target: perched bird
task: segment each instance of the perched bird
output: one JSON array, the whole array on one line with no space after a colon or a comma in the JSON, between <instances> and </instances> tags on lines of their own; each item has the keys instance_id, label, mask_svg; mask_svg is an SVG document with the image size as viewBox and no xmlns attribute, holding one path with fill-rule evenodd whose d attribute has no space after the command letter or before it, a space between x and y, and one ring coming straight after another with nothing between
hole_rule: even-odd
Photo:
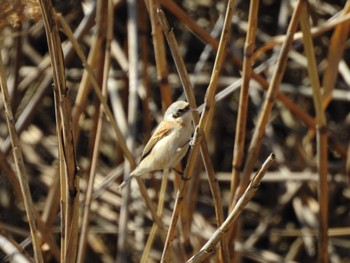
<instances>
[{"instance_id":1,"label":"perched bird","mask_svg":"<svg viewBox=\"0 0 350 263\"><path fill-rule=\"evenodd\" d=\"M134 177L139 176L152 171L161 170L168 168L174 168L185 155L188 149L192 134L194 130L192 123L191 108L188 102L182 101L177 101L170 105L164 115L164 119L161 121L146 145L143 151L139 164L117 189L123 189Z\"/></svg>"}]
</instances>

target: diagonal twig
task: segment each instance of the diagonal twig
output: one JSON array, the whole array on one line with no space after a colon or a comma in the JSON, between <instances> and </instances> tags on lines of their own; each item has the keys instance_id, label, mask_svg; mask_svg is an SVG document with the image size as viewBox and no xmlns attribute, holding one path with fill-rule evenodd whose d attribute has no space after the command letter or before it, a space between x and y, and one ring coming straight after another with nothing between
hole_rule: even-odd
<instances>
[{"instance_id":1,"label":"diagonal twig","mask_svg":"<svg viewBox=\"0 0 350 263\"><path fill-rule=\"evenodd\" d=\"M257 191L259 187L261 181L263 177L266 173L269 168L274 161L275 157L273 152L266 160L260 169L255 175L248 186L243 194L238 201L236 205L230 213L224 222L213 234L206 244L202 247L200 251L187 261L187 263L193 263L202 262L213 252L216 245L223 237L228 230L232 226L247 204L253 197Z\"/></svg>"},{"instance_id":2,"label":"diagonal twig","mask_svg":"<svg viewBox=\"0 0 350 263\"><path fill-rule=\"evenodd\" d=\"M37 220L36 215L33 208L33 202L29 187L28 179L25 171L25 167L22 154L21 148L19 144L19 140L17 134L15 130L15 119L12 110L5 73L1 55L0 53L0 72L1 90L4 102L5 112L6 110L6 119L12 146L14 159L17 173L19 180L25 208L29 223L32 241L34 253L35 260L40 263L43 262L42 252L40 248L38 232L37 225Z\"/></svg>"}]
</instances>

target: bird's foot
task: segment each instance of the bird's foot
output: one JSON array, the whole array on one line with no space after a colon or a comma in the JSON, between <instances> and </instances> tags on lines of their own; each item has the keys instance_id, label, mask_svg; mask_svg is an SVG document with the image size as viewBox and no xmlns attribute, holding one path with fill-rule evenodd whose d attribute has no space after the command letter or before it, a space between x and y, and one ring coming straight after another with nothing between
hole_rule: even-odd
<instances>
[{"instance_id":1,"label":"bird's foot","mask_svg":"<svg viewBox=\"0 0 350 263\"><path fill-rule=\"evenodd\" d=\"M181 179L185 181L190 180L190 178L185 176L184 172L182 171L177 170L179 169L173 168L172 168L174 171L178 173L181 177Z\"/></svg>"},{"instance_id":2,"label":"bird's foot","mask_svg":"<svg viewBox=\"0 0 350 263\"><path fill-rule=\"evenodd\" d=\"M189 142L188 142L190 147L193 148L194 144L194 136L190 138Z\"/></svg>"}]
</instances>

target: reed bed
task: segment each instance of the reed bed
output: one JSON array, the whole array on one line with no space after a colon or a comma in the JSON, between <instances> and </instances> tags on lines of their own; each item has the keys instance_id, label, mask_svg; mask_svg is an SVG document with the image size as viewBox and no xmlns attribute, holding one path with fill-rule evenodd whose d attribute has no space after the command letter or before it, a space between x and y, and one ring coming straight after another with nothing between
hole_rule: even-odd
<instances>
[{"instance_id":1,"label":"reed bed","mask_svg":"<svg viewBox=\"0 0 350 263\"><path fill-rule=\"evenodd\" d=\"M349 64L350 2L305 0L289 1L241 1L105 0L97 1L3 0L0 9L0 119L0 262L7 262L322 262L350 262L349 188L350 166L350 76ZM121 192L116 188L136 166L143 148L169 105L180 98L191 104L195 129L188 154L176 169L184 171L185 181L173 170L157 171L137 178Z\"/></svg>"}]
</instances>

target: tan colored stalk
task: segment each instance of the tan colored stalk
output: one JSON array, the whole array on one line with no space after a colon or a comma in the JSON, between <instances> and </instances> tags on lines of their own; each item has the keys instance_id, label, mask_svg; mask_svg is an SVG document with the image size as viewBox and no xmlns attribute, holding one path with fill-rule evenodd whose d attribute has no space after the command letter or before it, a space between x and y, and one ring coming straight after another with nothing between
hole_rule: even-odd
<instances>
[{"instance_id":1,"label":"tan colored stalk","mask_svg":"<svg viewBox=\"0 0 350 263\"><path fill-rule=\"evenodd\" d=\"M159 11L160 20L162 28L164 32L174 59L176 67L178 71L180 79L186 94L187 99L193 108L196 109L196 104L192 86L190 82L186 67L182 58L180 54L176 39L173 32L170 28L163 12ZM189 209L188 210L186 206L185 197L180 201L182 202L181 207L181 215L183 226L189 225L191 221L191 217ZM219 194L219 198L214 200L216 209L216 211L222 211L215 214L221 216L223 222L221 199ZM183 242L186 243L189 241L190 231L186 231L186 229L182 229L182 234ZM199 119L199 115L197 111L193 111L194 124L197 125ZM214 177L214 171L208 173ZM215 201L219 199L219 204ZM207 157L209 154L207 151ZM211 161L209 157L209 158L209 162ZM212 167L212 165L209 166Z\"/></svg>"},{"instance_id":2,"label":"tan colored stalk","mask_svg":"<svg viewBox=\"0 0 350 263\"><path fill-rule=\"evenodd\" d=\"M346 26L346 24L348 24L350 20L350 14L344 14L337 17L333 17L321 25L310 29L311 31L312 37L317 37L328 31L332 30L335 27L342 25ZM253 55L253 60L256 60L263 54L274 48L275 46L280 45L285 41L286 37L286 35L280 35L282 36L277 36L273 38L258 49ZM300 41L303 37L302 32L296 32L293 38L293 41Z\"/></svg>"},{"instance_id":3,"label":"tan colored stalk","mask_svg":"<svg viewBox=\"0 0 350 263\"><path fill-rule=\"evenodd\" d=\"M91 66L87 63L86 58L80 47L78 43L74 37L69 27L64 20L60 19L60 16L57 17L63 30L69 39L72 43L74 48L82 62L85 68L89 73L88 75L95 93L102 104L103 108L103 112L106 114L107 118L115 132L118 140L118 142L126 159L130 164L131 167L135 167L136 164L127 146L124 138L119 128L115 118L114 118L110 109L105 99L102 94L98 84L93 70ZM154 205L148 196L146 187L145 186L141 179L137 177L136 180L139 184L141 196L142 196L151 214L154 221L159 225L161 230L164 231L164 227L161 219L157 216L156 211ZM165 233L161 233L161 237L162 235L165 239Z\"/></svg>"},{"instance_id":4,"label":"tan colored stalk","mask_svg":"<svg viewBox=\"0 0 350 263\"><path fill-rule=\"evenodd\" d=\"M137 23L138 19L137 12L138 4L136 0L127 0L127 32L128 58L129 62L128 66L129 78L129 84L128 91L129 89L128 104L128 115L127 119L128 123L127 144L128 147L134 154L136 146L135 142L137 129L136 123L137 117L137 90L139 81L138 68L139 61L138 56L139 40L137 30ZM117 255L116 262L127 262L128 250L128 228L129 214L130 192L131 191L130 184L128 184L125 191L122 194L122 198L119 221L118 222L118 230ZM125 179L136 166L132 167L126 164L124 172L124 177Z\"/></svg>"},{"instance_id":5,"label":"tan colored stalk","mask_svg":"<svg viewBox=\"0 0 350 263\"><path fill-rule=\"evenodd\" d=\"M108 120L111 124L117 136L118 141L121 148L125 157L129 162L131 167L135 167L135 162L126 144L125 140L109 107L104 97L103 97L95 76L94 72L91 66L88 64L84 54L81 49L80 46L74 37L68 25L62 17L58 14L58 20L63 30L69 39L72 43L74 48L82 62L85 68L89 72L88 76L91 82L94 91L98 98L101 102L103 107L104 112L106 115ZM140 178L136 178L140 189L140 193L144 200L152 216L152 218L160 227L160 235L162 239L165 239L164 225L161 219L157 216L156 211L154 205L148 196L146 187Z\"/></svg>"},{"instance_id":6,"label":"tan colored stalk","mask_svg":"<svg viewBox=\"0 0 350 263\"><path fill-rule=\"evenodd\" d=\"M240 172L242 167L244 156L244 150L247 118L248 110L249 94L248 94L251 77L253 60L252 59L252 55L254 51L255 47L255 38L257 26L259 4L259 0L254 0L250 2L250 5L248 23L248 28L244 50L244 54L242 84L240 92L239 104L236 126L235 138L233 152L232 169L230 193L229 206L229 211L233 209L232 204L235 194L239 184L240 178ZM236 250L234 248L235 246L233 241L230 248L232 252ZM231 258L235 258L235 252L233 252ZM235 227L233 227L232 231L235 231Z\"/></svg>"},{"instance_id":7,"label":"tan colored stalk","mask_svg":"<svg viewBox=\"0 0 350 263\"><path fill-rule=\"evenodd\" d=\"M161 23L162 28L164 32L173 56L187 99L193 108L196 109L196 104L192 86L183 60L180 54L176 40L172 30L170 28L163 12L160 10L158 11ZM217 220L217 224L220 225L223 221L223 216L222 203L221 199L219 186L215 176L214 168L213 168L205 140L202 140L200 148L205 167L208 175L210 187L213 195L215 209ZM221 244L221 254L223 259L224 257L224 262L228 262L229 258L229 254L227 245L224 239ZM175 215L179 217L180 212L183 202L185 198L186 191L183 191L180 196L184 196L179 199L177 207L178 210L174 209L173 216L175 221ZM197 111L193 111L193 116L195 125L197 125L199 120L199 115ZM186 210L181 210L186 214L182 217L190 221L190 216ZM184 233L185 243L189 237L189 233ZM168 235L173 232L176 229L168 229ZM176 228L176 223L170 225ZM188 170L184 173L189 176ZM197 161L193 161L194 164ZM185 190L180 187L180 189Z\"/></svg>"},{"instance_id":8,"label":"tan colored stalk","mask_svg":"<svg viewBox=\"0 0 350 263\"><path fill-rule=\"evenodd\" d=\"M328 105L331 100L332 96L332 91L335 89L336 79L338 72L339 63L342 58L347 41L349 36L350 28L350 22L346 22L348 23L343 23L338 25L335 29L330 41L328 49L327 60L327 66L324 72L322 83L322 87L324 88L323 99L323 108L327 108ZM342 16L350 13L350 1L347 1L345 6L342 12Z\"/></svg>"},{"instance_id":9,"label":"tan colored stalk","mask_svg":"<svg viewBox=\"0 0 350 263\"><path fill-rule=\"evenodd\" d=\"M228 2L226 12L222 35L221 36L217 54L208 89L207 90L205 98L205 104L204 111L200 119L194 135L194 144L190 152L188 163L185 172L186 176L191 177L195 166L195 160L199 152L199 148L201 140L204 135L203 131L206 130L208 118L210 112L215 101L215 93L219 76L224 59L225 52L230 31L235 1L233 0ZM168 232L167 239L165 244L161 261L164 262L169 262L169 250L175 235L176 226L184 197L188 186L186 181L182 181L181 185L176 197L175 205ZM230 255L222 253L223 258L222 259L225 263ZM189 97L188 100L192 106L193 98ZM167 36L170 31L165 28L165 33ZM162 14L159 12L161 20L162 19ZM162 26L167 24L165 20ZM190 88L190 85L183 85ZM185 69L185 67L180 67L180 69Z\"/></svg>"},{"instance_id":10,"label":"tan colored stalk","mask_svg":"<svg viewBox=\"0 0 350 263\"><path fill-rule=\"evenodd\" d=\"M286 66L288 55L289 50L293 39L293 36L296 30L298 25L301 12L305 5L305 0L299 0L293 13L287 32L287 37L281 48L279 56L270 84L269 88L267 92L265 100L250 144L248 155L244 168L242 175L242 180L236 193L234 201L232 205L234 205L239 198L244 192L249 182L250 174L252 173L255 164L258 157L262 141L268 121L278 93L278 89L280 84L283 77Z\"/></svg>"},{"instance_id":11,"label":"tan colored stalk","mask_svg":"<svg viewBox=\"0 0 350 263\"><path fill-rule=\"evenodd\" d=\"M54 82L54 90L55 98L59 112L56 112L57 120L58 142L60 146L60 168L61 184L62 190L61 195L62 203L67 202L63 207L62 215L65 217L63 221L64 223L62 231L64 245L62 243L63 250L61 260L64 261L75 262L77 249L78 227L79 210L78 206L79 202L79 188L76 163L72 129L70 101L68 90L65 85L65 77L63 55L61 47L61 43L53 9L51 2L47 0L39 0L42 12L49 50Z\"/></svg>"},{"instance_id":12,"label":"tan colored stalk","mask_svg":"<svg viewBox=\"0 0 350 263\"><path fill-rule=\"evenodd\" d=\"M42 254L39 242L39 232L37 226L37 220L36 215L34 211L34 205L30 191L28 180L28 178L25 172L25 167L22 152L17 134L15 130L15 119L12 111L5 72L1 55L0 53L0 74L1 90L4 102L4 106L6 114L5 115L11 141L13 152L13 158L14 158L17 175L19 179L20 186L23 197L24 205L28 219L33 247L35 261L40 263L43 262Z\"/></svg>"},{"instance_id":13,"label":"tan colored stalk","mask_svg":"<svg viewBox=\"0 0 350 263\"><path fill-rule=\"evenodd\" d=\"M315 52L310 31L309 17L308 10L304 9L302 12L300 23L303 34L304 44L305 51L308 63L308 70L310 78L313 95L314 106L316 114L317 152L317 163L319 175L318 191L320 220L319 223L318 246L318 262L323 262L325 263L329 261L328 250L328 205L328 196L329 198L327 175L328 177L328 151L327 128L327 123L325 113L322 104L322 98L316 60L315 56Z\"/></svg>"},{"instance_id":14,"label":"tan colored stalk","mask_svg":"<svg viewBox=\"0 0 350 263\"><path fill-rule=\"evenodd\" d=\"M109 107L106 100L103 96L100 88L96 79L95 74L93 68L89 65L83 52L79 44L73 35L68 25L61 15L57 15L57 18L63 31L72 43L74 48L76 52L83 64L88 73L88 76L91 82L94 91L98 98L101 102L103 106L104 113L106 114L108 120L111 124L115 132L120 146L126 159L135 167L135 162L131 154L126 145L125 140Z\"/></svg>"},{"instance_id":15,"label":"tan colored stalk","mask_svg":"<svg viewBox=\"0 0 350 263\"><path fill-rule=\"evenodd\" d=\"M39 76L45 75L44 79L42 80L33 97L28 103L23 110L21 115L18 118L16 122L16 131L20 134L26 126L33 114L38 105L44 96L47 89L50 88L50 82L52 81L52 77L50 73L49 75L50 58L51 57L47 56L42 59L41 63L37 66L35 71L31 74L26 75L20 83L19 82L18 89L21 90L26 89L31 84L39 78ZM74 36L78 42L82 37L91 27L93 23L94 17L95 9L93 9L90 14L85 17L78 27L74 33ZM64 61L68 62L72 59L73 49L71 43L63 44ZM7 138L1 147L1 149L4 153L8 152L10 144ZM36 85L39 83L35 83Z\"/></svg>"},{"instance_id":16,"label":"tan colored stalk","mask_svg":"<svg viewBox=\"0 0 350 263\"><path fill-rule=\"evenodd\" d=\"M168 176L169 170L165 170L163 174L163 175L159 196L157 211L157 215L160 217L162 216L163 212L165 199L168 180ZM153 223L148 239L143 252L142 255L140 262L143 263L147 263L148 261L148 256L152 247L154 241L158 230L158 225L154 223Z\"/></svg>"},{"instance_id":17,"label":"tan colored stalk","mask_svg":"<svg viewBox=\"0 0 350 263\"><path fill-rule=\"evenodd\" d=\"M47 226L44 216L41 220L39 213L33 207L37 221L37 227L41 234L44 241L45 242L50 246L50 250L51 252L54 256L57 261L61 260L60 259L60 250L55 241L49 227ZM7 177L11 186L14 191L18 201L23 202L23 195L22 195L20 183L17 176L15 174L4 155L3 155L0 150L0 167L3 172ZM56 217L57 213L56 211L55 215Z\"/></svg>"},{"instance_id":18,"label":"tan colored stalk","mask_svg":"<svg viewBox=\"0 0 350 263\"><path fill-rule=\"evenodd\" d=\"M93 148L92 158L89 175L88 183L84 205L84 211L81 226L81 232L80 236L78 253L77 262L84 263L85 259L87 238L89 229L90 213L91 204L92 200L93 188L95 182L95 178L100 148L100 143L102 134L103 120L103 109L101 105L99 105L99 114L98 121ZM113 6L111 0L108 0L104 2L100 1L98 5L97 11L98 17L98 23L100 30L105 32L103 37L101 40L102 42L105 38L105 49L103 71L103 75L102 92L103 96L107 99L107 88L108 76L110 65L110 50L111 42L113 35ZM107 12L107 17L104 16ZM103 32L99 35L103 35Z\"/></svg>"},{"instance_id":19,"label":"tan colored stalk","mask_svg":"<svg viewBox=\"0 0 350 263\"><path fill-rule=\"evenodd\" d=\"M74 48L76 52L83 64L88 73L88 76L91 82L94 91L100 101L101 101L105 115L106 115L108 120L111 124L117 136L118 141L121 148L125 157L131 164L135 165L135 162L126 145L125 141L121 132L118 126L108 105L106 100L103 96L100 88L96 79L95 74L93 68L89 65L83 52L80 47L79 43L77 41L74 37L68 25L61 15L57 15L58 22L59 22L62 29L66 35L72 43Z\"/></svg>"},{"instance_id":20,"label":"tan colored stalk","mask_svg":"<svg viewBox=\"0 0 350 263\"><path fill-rule=\"evenodd\" d=\"M344 51L348 38L350 30L350 21L342 23L336 26L333 34L329 44L327 58L327 65L323 75L322 85L323 89L322 100L323 98L323 108L327 109L328 106L332 99L332 93L335 88L338 72L339 64L343 56ZM347 1L342 13L342 16L344 16L350 12L350 1ZM315 129L310 129L308 136L311 140L315 134Z\"/></svg>"},{"instance_id":21,"label":"tan colored stalk","mask_svg":"<svg viewBox=\"0 0 350 263\"><path fill-rule=\"evenodd\" d=\"M218 49L218 41L212 37L211 37L209 33L199 26L192 20L189 17L185 12L172 1L164 0L160 0L161 4L171 11L171 12L188 26L193 33L206 43L210 44L213 48ZM283 93L277 93L277 99L303 122L311 128L315 130L315 120L311 116L306 113ZM269 83L266 79L259 75L252 72L251 78L255 80L266 90L268 89ZM333 147L341 156L346 157L346 149L333 137ZM350 18L350 14L346 15L347 16L334 23L332 22L337 19L330 21L330 26L325 28L330 31L332 28L340 23L346 23ZM237 65L240 69L242 66L242 62L236 57L227 50L226 52L235 65ZM302 35L300 33L297 39L301 39ZM285 40L286 36L282 36L281 40ZM294 36L293 40L296 38ZM279 42L282 43L283 41Z\"/></svg>"},{"instance_id":22,"label":"tan colored stalk","mask_svg":"<svg viewBox=\"0 0 350 263\"><path fill-rule=\"evenodd\" d=\"M187 263L192 263L203 262L215 249L216 244L223 238L226 232L230 229L241 213L247 204L253 197L257 191L260 185L262 179L273 162L274 162L275 158L274 154L270 154L270 155L259 170L255 175L248 186L243 194L238 201L236 205L230 213L222 225L215 231L211 237L198 253L195 254L192 258L187 261Z\"/></svg>"},{"instance_id":23,"label":"tan colored stalk","mask_svg":"<svg viewBox=\"0 0 350 263\"><path fill-rule=\"evenodd\" d=\"M239 177L242 165L244 154L244 147L246 130L246 126L248 106L249 97L248 93L252 70L252 63L253 65L252 57L255 47L255 37L256 33L258 16L259 0L254 0L250 2L250 5L248 23L248 28L244 50L243 72L242 83L240 94L238 113L236 125L235 140L234 145L232 167L232 173L230 195L230 204L234 197L235 192L238 186L239 181Z\"/></svg>"},{"instance_id":24,"label":"tan colored stalk","mask_svg":"<svg viewBox=\"0 0 350 263\"><path fill-rule=\"evenodd\" d=\"M83 116L83 112L85 111L89 93L91 88L89 73L87 70L84 70L82 78L80 82L77 95L74 103L73 112L73 117L72 115L74 126L74 137L76 142L78 141L81 129L79 124ZM92 42L88 57L87 64L92 66L95 65L98 55L102 45L102 40L101 36L96 33L102 31L98 30L92 37ZM65 18L60 15L59 14L58 19L60 22L62 28L68 25L64 19ZM67 34L66 31L63 32Z\"/></svg>"},{"instance_id":25,"label":"tan colored stalk","mask_svg":"<svg viewBox=\"0 0 350 263\"><path fill-rule=\"evenodd\" d=\"M160 87L161 98L163 111L165 111L172 102L169 84L168 80L168 76L169 72L166 57L166 52L164 42L164 38L158 17L157 16L157 10L159 6L158 0L145 0L146 5L148 2L149 10L149 15L151 23L152 29L152 35L154 50L155 61L156 63L157 77Z\"/></svg>"}]
</instances>

